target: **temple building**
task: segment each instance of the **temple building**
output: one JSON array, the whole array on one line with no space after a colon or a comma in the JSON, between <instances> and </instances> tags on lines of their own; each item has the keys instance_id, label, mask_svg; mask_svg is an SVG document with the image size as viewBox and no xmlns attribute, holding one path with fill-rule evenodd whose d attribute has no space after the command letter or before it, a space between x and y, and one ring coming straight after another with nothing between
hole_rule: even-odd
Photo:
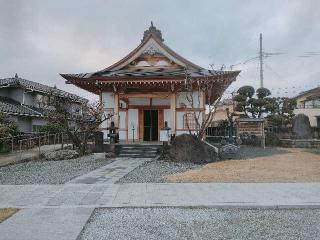
<instances>
[{"instance_id":1,"label":"temple building","mask_svg":"<svg viewBox=\"0 0 320 240\"><path fill-rule=\"evenodd\" d=\"M171 134L179 134L194 131L205 116L206 104L213 103L236 78L240 71L225 71L207 70L187 60L166 46L161 32L152 24L145 32L139 46L118 62L102 70L90 73L70 74L60 74L66 79L66 83L73 84L92 93L99 95L105 114L111 113L116 127L118 127L120 140L158 141L160 137L160 131L166 121L171 129ZM101 129L106 134L110 122L103 122ZM199 118L194 119L195 112Z\"/></svg>"}]
</instances>

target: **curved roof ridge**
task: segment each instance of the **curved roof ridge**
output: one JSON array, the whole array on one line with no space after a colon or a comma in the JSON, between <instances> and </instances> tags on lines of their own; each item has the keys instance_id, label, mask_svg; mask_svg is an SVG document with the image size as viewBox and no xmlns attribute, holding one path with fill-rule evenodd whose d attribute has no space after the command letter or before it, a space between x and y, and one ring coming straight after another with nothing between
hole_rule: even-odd
<instances>
[{"instance_id":1,"label":"curved roof ridge","mask_svg":"<svg viewBox=\"0 0 320 240\"><path fill-rule=\"evenodd\" d=\"M136 54L143 46L147 44L148 41L152 38L166 51L175 58L179 60L184 63L187 67L190 67L198 70L203 69L205 69L197 65L186 59L177 53L165 44L163 42L162 36L161 34L159 39L159 34L160 33L156 32L161 30L156 29L153 25L152 25L149 29L145 31L144 36L141 43L133 50L128 54L120 60L113 64L108 67L96 72L97 73L99 73L112 70L118 66L124 63ZM155 31L150 31L150 29L151 28L155 28L157 31L153 30Z\"/></svg>"}]
</instances>

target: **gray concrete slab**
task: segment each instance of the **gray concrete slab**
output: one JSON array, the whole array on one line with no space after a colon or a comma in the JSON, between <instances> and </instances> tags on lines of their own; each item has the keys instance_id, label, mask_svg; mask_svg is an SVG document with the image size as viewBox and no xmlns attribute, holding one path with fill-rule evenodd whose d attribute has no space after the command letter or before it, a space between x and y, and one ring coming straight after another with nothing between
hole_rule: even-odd
<instances>
[{"instance_id":1,"label":"gray concrete slab","mask_svg":"<svg viewBox=\"0 0 320 240\"><path fill-rule=\"evenodd\" d=\"M194 184L190 183L134 183L130 184L84 184L50 185L43 186L31 185L25 185L21 186L7 185L0 186L0 207L37 208L42 208L51 207L55 208L94 207L154 207L158 206L181 207L272 207L320 207L320 183L214 183Z\"/></svg>"},{"instance_id":2,"label":"gray concrete slab","mask_svg":"<svg viewBox=\"0 0 320 240\"><path fill-rule=\"evenodd\" d=\"M87 174L78 177L74 179L67 183L68 184L105 184L114 183L121 178L126 175L130 172L137 167L141 165L146 161L150 160L152 159L146 158L116 158L115 161L105 166L95 170Z\"/></svg>"},{"instance_id":3,"label":"gray concrete slab","mask_svg":"<svg viewBox=\"0 0 320 240\"><path fill-rule=\"evenodd\" d=\"M0 225L0 240L58 240L75 240L78 236L83 228L83 227L93 212L93 208L72 208L68 209L56 208L33 208L31 209L23 209L2 223Z\"/></svg>"}]
</instances>

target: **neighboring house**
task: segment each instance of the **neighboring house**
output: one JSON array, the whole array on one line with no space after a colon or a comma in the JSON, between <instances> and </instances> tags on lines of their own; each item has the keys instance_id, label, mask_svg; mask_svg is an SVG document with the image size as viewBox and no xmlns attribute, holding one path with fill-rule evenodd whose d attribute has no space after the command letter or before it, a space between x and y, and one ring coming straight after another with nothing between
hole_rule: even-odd
<instances>
[{"instance_id":1,"label":"neighboring house","mask_svg":"<svg viewBox=\"0 0 320 240\"><path fill-rule=\"evenodd\" d=\"M227 109L229 109L230 113L232 113L234 108L234 103L232 99L225 99L217 103L215 113L213 118L212 125L214 127L218 126L219 122L223 121L224 120L228 120L227 115ZM234 117L233 119L235 119Z\"/></svg>"},{"instance_id":2,"label":"neighboring house","mask_svg":"<svg viewBox=\"0 0 320 240\"><path fill-rule=\"evenodd\" d=\"M308 116L310 121L311 126L314 127L320 128L320 87L319 87L303 92L294 98L297 100L297 107L294 111L295 114L304 114Z\"/></svg>"},{"instance_id":3,"label":"neighboring house","mask_svg":"<svg viewBox=\"0 0 320 240\"><path fill-rule=\"evenodd\" d=\"M59 89L21 78L16 74L14 78L10 78L0 79L0 112L7 114L17 123L19 131L26 133L38 131L39 127L47 124L47 122L44 113L45 102L47 98L48 94L54 94L63 97L69 98L76 105L87 101L87 100L76 95L63 91Z\"/></svg>"},{"instance_id":4,"label":"neighboring house","mask_svg":"<svg viewBox=\"0 0 320 240\"><path fill-rule=\"evenodd\" d=\"M205 69L187 60L165 45L162 36L161 31L157 29L151 24L150 28L146 30L139 46L122 59L114 64L100 71L90 73L76 74L61 74L61 76L67 80L67 82L100 96L100 101L103 105L103 111L106 113L112 113L115 126L119 128L119 135L121 140L130 140L134 139L144 141L158 141L160 138L160 129L163 128L166 121L171 129L172 134L188 133L188 129L195 130L196 123L192 113L197 113L200 117L200 123L205 114L205 106L208 102L207 92L198 89L204 89L208 84L213 85L212 92L210 92L211 102L214 102L233 81L235 81L240 71L217 71ZM187 93L186 86L186 71L189 80L194 82L192 90L193 98L196 99L196 103L192 105L186 98ZM102 124L101 128L104 132L106 137L107 129L110 123L106 121Z\"/></svg>"}]
</instances>

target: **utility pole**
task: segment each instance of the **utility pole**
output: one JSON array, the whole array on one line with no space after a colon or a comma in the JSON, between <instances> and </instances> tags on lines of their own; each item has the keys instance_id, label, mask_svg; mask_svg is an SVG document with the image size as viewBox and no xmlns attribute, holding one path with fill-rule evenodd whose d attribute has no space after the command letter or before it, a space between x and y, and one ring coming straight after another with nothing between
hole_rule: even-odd
<instances>
[{"instance_id":1,"label":"utility pole","mask_svg":"<svg viewBox=\"0 0 320 240\"><path fill-rule=\"evenodd\" d=\"M260 67L260 88L263 88L263 57L262 42L262 33L260 33L260 49L259 53Z\"/></svg>"}]
</instances>

